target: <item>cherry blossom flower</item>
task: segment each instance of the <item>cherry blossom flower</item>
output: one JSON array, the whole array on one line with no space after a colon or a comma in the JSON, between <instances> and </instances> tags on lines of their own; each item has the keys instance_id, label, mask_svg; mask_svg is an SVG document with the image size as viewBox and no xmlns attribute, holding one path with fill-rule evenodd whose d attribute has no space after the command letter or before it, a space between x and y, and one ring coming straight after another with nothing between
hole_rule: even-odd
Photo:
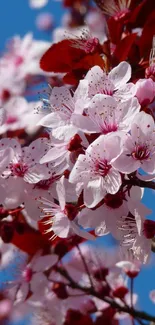
<instances>
[{"instance_id":1,"label":"cherry blossom flower","mask_svg":"<svg viewBox=\"0 0 155 325\"><path fill-rule=\"evenodd\" d=\"M35 255L34 255L30 262L19 265L19 273L17 280L10 282L10 288L11 286L14 290L14 294L15 304L20 303L24 301L28 296L29 290L33 293L41 294L41 292L44 292L44 288L49 285L48 284L48 280L44 272L45 271L49 269L54 265L55 265L58 259L57 255L53 254L43 255L42 257L41 252L39 252Z\"/></svg>"},{"instance_id":2,"label":"cherry blossom flower","mask_svg":"<svg viewBox=\"0 0 155 325\"><path fill-rule=\"evenodd\" d=\"M66 169L68 169L72 163L74 163L76 159L78 154L85 148L88 146L88 142L85 137L84 135L79 132L77 132L77 130L74 126L70 125L68 126L64 126L58 129L53 130L52 134L50 136L51 138L49 143L49 147L51 147L47 153L41 158L40 162L41 164L49 162L51 162L54 168L59 166L60 170L62 169L62 165L64 166L66 163Z\"/></svg>"},{"instance_id":3,"label":"cherry blossom flower","mask_svg":"<svg viewBox=\"0 0 155 325\"><path fill-rule=\"evenodd\" d=\"M88 105L87 114L86 116L80 115L73 115L74 123L77 127L85 132L90 133L100 133L105 134L121 130L125 131L129 131L133 120L135 116L140 110L140 106L136 98L132 98L122 103L118 103L113 97L106 95L100 94L96 94L92 99Z\"/></svg>"},{"instance_id":4,"label":"cherry blossom flower","mask_svg":"<svg viewBox=\"0 0 155 325\"><path fill-rule=\"evenodd\" d=\"M19 36L15 36L10 42L8 46L9 51L1 58L1 64L4 66L2 67L10 65L16 68L16 75L20 78L26 78L28 75L43 74L43 71L40 69L39 64L39 60L44 52L45 51L47 50L50 44L47 42L41 41L37 41L33 40L33 36L30 33L25 35L23 39L22 40Z\"/></svg>"},{"instance_id":5,"label":"cherry blossom flower","mask_svg":"<svg viewBox=\"0 0 155 325\"><path fill-rule=\"evenodd\" d=\"M0 124L0 134L4 133L8 131L13 131L21 129L25 129L28 133L35 132L39 127L40 126L36 126L37 121L39 121L42 116L42 114L34 114L34 113L33 109L41 104L40 102L32 102L28 103L24 97L12 97L1 109L0 113L3 118Z\"/></svg>"},{"instance_id":6,"label":"cherry blossom flower","mask_svg":"<svg viewBox=\"0 0 155 325\"><path fill-rule=\"evenodd\" d=\"M104 202L101 207L96 208L98 209L92 210L87 208L83 209L79 215L77 216L78 224L82 226L82 227L86 229L91 228L95 229L96 236L103 236L111 233L114 238L118 240L122 243L126 236L130 243L131 238L129 238L129 232L127 227L126 233L124 227L124 219L128 225L128 214L130 213L134 215L135 208L142 214L146 215L150 213L150 210L145 207L141 202L142 197L143 193L142 189L138 187L135 187L130 190L130 195L125 191L119 191L115 194L112 195L107 193L104 197ZM122 232L122 227L123 229L123 235Z\"/></svg>"},{"instance_id":7,"label":"cherry blossom flower","mask_svg":"<svg viewBox=\"0 0 155 325\"><path fill-rule=\"evenodd\" d=\"M9 150L13 151L12 159L8 162L10 163L5 162L5 170L2 175L6 178L12 176L19 178L29 183L36 183L41 180L50 177L50 172L47 166L43 165L40 165L39 162L40 158L44 155L47 149L46 139L40 138L32 142L29 147L25 147L22 149L19 143L14 139L8 139L6 138L1 141L1 148L5 148L5 150Z\"/></svg>"},{"instance_id":8,"label":"cherry blossom flower","mask_svg":"<svg viewBox=\"0 0 155 325\"><path fill-rule=\"evenodd\" d=\"M11 97L12 96L18 96L24 93L25 87L26 87L25 82L21 77L17 75L17 71L15 66L13 66L11 62L7 62L7 64L3 64L3 59L0 59L0 75L4 77L1 77L0 80L0 107L4 105Z\"/></svg>"},{"instance_id":9,"label":"cherry blossom flower","mask_svg":"<svg viewBox=\"0 0 155 325\"><path fill-rule=\"evenodd\" d=\"M113 162L120 153L121 149L121 140L119 136L109 135L102 135L94 141L86 150L85 155L81 154L78 158L68 180L72 183L82 183L84 191L84 202L87 207L91 208L96 206L104 197L106 193L115 194L119 190L121 183L121 177L118 171L113 168Z\"/></svg>"},{"instance_id":10,"label":"cherry blossom flower","mask_svg":"<svg viewBox=\"0 0 155 325\"><path fill-rule=\"evenodd\" d=\"M54 236L53 234L51 238L52 239L56 237L65 238L69 236L72 232L77 234L89 240L90 238L90 240L94 239L94 236L80 229L74 221L70 215L65 200L65 198L64 177L63 176L59 182L58 182L56 186L59 203L59 205L55 203L44 198L38 199L41 203L42 208L42 212L49 217L50 217L48 221L44 223L48 225L49 225L49 230L48 228L47 232L54 232ZM47 208L45 207L43 206L47 206Z\"/></svg>"},{"instance_id":11,"label":"cherry blossom flower","mask_svg":"<svg viewBox=\"0 0 155 325\"><path fill-rule=\"evenodd\" d=\"M88 94L91 97L97 94L103 94L107 95L114 96L116 100L121 101L125 101L130 98L134 97L136 90L135 85L131 83L127 83L131 77L131 67L128 63L124 61L110 71L108 75L98 66L94 66L93 68L89 70L84 80L88 80L89 86Z\"/></svg>"},{"instance_id":12,"label":"cherry blossom flower","mask_svg":"<svg viewBox=\"0 0 155 325\"><path fill-rule=\"evenodd\" d=\"M154 147L155 143L154 126L154 121L152 117L144 112L139 112L136 116L131 126L131 135L129 134L126 135L126 140L124 141L122 153L114 163L115 168L117 168L120 172L127 173L131 173L135 171L140 167L146 172L151 174L155 174L155 154Z\"/></svg>"},{"instance_id":13,"label":"cherry blossom flower","mask_svg":"<svg viewBox=\"0 0 155 325\"><path fill-rule=\"evenodd\" d=\"M87 85L87 81L81 81L75 92L73 96L72 96L70 91L66 86L58 87L54 87L50 96L48 105L51 109L51 113L46 115L44 118L39 121L39 125L54 129L57 128L61 130L63 126L67 125L72 124L72 116L74 113L78 114L82 114L85 103L86 102L87 104L87 98L88 92Z\"/></svg>"}]
</instances>

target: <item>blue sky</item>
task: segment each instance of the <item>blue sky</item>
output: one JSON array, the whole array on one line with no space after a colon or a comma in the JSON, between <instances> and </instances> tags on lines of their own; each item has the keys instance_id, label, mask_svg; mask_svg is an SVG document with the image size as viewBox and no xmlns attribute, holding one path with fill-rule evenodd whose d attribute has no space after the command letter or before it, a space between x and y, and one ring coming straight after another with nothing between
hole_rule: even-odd
<instances>
[{"instance_id":1,"label":"blue sky","mask_svg":"<svg viewBox=\"0 0 155 325\"><path fill-rule=\"evenodd\" d=\"M24 36L28 32L33 32L35 39L43 39L50 40L50 35L43 33L39 32L35 26L35 19L39 12L45 12L49 11L53 13L56 24L58 26L63 10L62 12L61 2L56 2L52 0L48 2L51 2L44 9L40 10L33 10L29 8L28 4L28 0L1 0L0 3L0 51L4 51L5 42L13 36L18 34ZM152 264L145 267L141 273L138 277L135 284L135 288L139 295L139 304L140 309L144 309L149 312L155 315L155 306L150 302L148 298L148 294L151 289L155 288L155 278L154 274L155 258L155 253L152 259ZM147 190L143 200L147 205L150 209L154 210L154 206L155 196L151 190ZM107 245L107 241L102 240L102 245Z\"/></svg>"},{"instance_id":2,"label":"blue sky","mask_svg":"<svg viewBox=\"0 0 155 325\"><path fill-rule=\"evenodd\" d=\"M58 24L63 11L62 12L62 8L61 1L55 1L51 0L47 6L42 9L37 10L33 10L29 8L28 1L30 0L1 0L0 7L0 51L4 48L5 43L7 39L11 38L13 34L18 34L22 36L29 32L33 31L33 33L36 39L46 39L50 40L50 36L44 33L39 32L35 26L35 19L39 12L45 12L49 11L53 13L56 24Z\"/></svg>"}]
</instances>

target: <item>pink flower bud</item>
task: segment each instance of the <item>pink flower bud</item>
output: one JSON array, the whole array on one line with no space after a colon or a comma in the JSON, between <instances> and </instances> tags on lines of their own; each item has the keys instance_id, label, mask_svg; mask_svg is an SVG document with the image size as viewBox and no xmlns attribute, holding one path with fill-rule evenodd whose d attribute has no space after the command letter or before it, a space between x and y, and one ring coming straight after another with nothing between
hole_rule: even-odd
<instances>
[{"instance_id":1,"label":"pink flower bud","mask_svg":"<svg viewBox=\"0 0 155 325\"><path fill-rule=\"evenodd\" d=\"M155 64L152 64L152 65L147 68L146 67L145 74L145 78L151 78L155 83Z\"/></svg>"},{"instance_id":2,"label":"pink flower bud","mask_svg":"<svg viewBox=\"0 0 155 325\"><path fill-rule=\"evenodd\" d=\"M155 84L151 78L147 79L140 79L136 84L137 89L136 96L138 99L140 104L144 106L145 105L147 105L152 102L155 96Z\"/></svg>"}]
</instances>

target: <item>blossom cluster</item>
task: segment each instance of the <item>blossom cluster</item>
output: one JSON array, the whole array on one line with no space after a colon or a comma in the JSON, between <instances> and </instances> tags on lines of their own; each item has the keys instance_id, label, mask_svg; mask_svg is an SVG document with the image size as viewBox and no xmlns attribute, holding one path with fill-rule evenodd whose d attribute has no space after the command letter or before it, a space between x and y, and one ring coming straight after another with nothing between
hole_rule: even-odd
<instances>
[{"instance_id":1,"label":"blossom cluster","mask_svg":"<svg viewBox=\"0 0 155 325\"><path fill-rule=\"evenodd\" d=\"M130 1L109 1L95 0L98 10L88 1L79 0L71 1L64 0L62 4L70 10L63 18L63 27L54 29L52 43L34 40L32 35L28 34L22 39L16 35L8 44L7 50L0 58L0 205L1 269L5 270L13 260L17 261L13 278L7 282L0 300L0 321L10 316L11 312L17 319L20 314L33 313L32 324L71 325L76 318L76 324L99 325L104 322L118 325L120 318L129 316L139 319L138 312L133 313L138 296L133 293L133 280L139 274L141 265L149 262L151 253L152 241L155 235L155 221L150 219L151 210L142 203L145 187L155 189L155 123L154 114L155 92L155 46L153 37L155 33L153 5L151 1L137 1L137 6ZM116 240L119 248L115 254L104 252L102 248L96 249L96 239L109 234ZM41 82L48 84L46 91L41 91L41 99L34 101L37 86L41 87ZM35 9L46 5L48 1L30 0L30 6ZM149 295L154 302L154 290ZM88 239L93 247L87 244Z\"/></svg>"}]
</instances>

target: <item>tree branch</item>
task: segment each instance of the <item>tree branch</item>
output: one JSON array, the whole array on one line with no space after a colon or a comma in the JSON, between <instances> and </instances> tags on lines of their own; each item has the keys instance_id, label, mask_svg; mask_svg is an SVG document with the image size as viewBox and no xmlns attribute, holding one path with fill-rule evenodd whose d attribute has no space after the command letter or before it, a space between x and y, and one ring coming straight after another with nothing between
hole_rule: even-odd
<instances>
[{"instance_id":1,"label":"tree branch","mask_svg":"<svg viewBox=\"0 0 155 325\"><path fill-rule=\"evenodd\" d=\"M91 295L102 300L110 305L111 307L116 309L121 312L127 313L136 319L142 319L147 321L151 321L155 322L155 316L152 316L145 312L136 310L134 308L126 306L121 306L114 300L108 297L104 297L102 296L98 293L91 287L86 287L82 286L74 281L70 276L66 270L58 267L56 269L57 273L58 272L66 278L69 282L69 284L67 284L73 288L78 289L84 292L88 295Z\"/></svg>"},{"instance_id":2,"label":"tree branch","mask_svg":"<svg viewBox=\"0 0 155 325\"><path fill-rule=\"evenodd\" d=\"M128 185L137 186L145 188L149 188L155 190L155 182L151 181L144 181L137 178L132 178L128 180L124 180L123 185Z\"/></svg>"}]
</instances>

